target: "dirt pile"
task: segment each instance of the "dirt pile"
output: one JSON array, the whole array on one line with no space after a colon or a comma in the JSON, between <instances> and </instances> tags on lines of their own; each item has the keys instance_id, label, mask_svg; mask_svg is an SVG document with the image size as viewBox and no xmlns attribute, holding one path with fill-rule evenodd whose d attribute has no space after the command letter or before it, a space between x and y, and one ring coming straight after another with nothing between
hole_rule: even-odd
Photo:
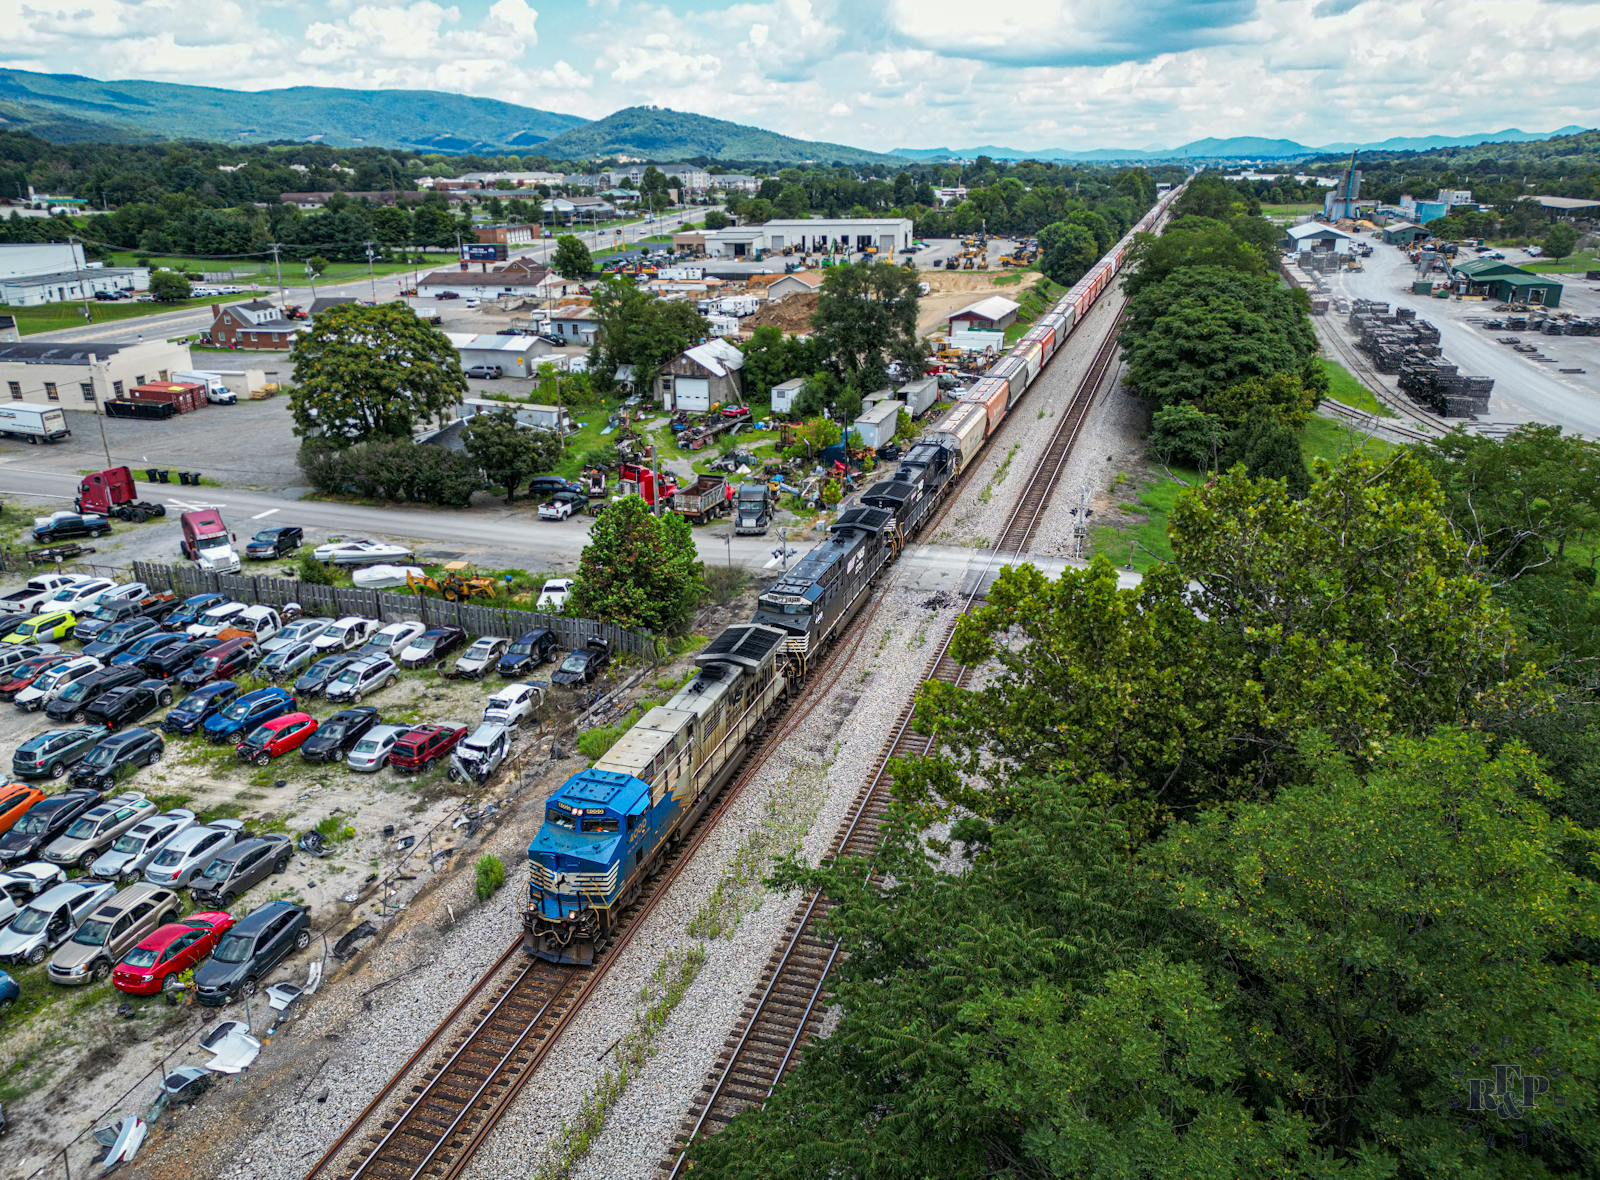
<instances>
[{"instance_id":1,"label":"dirt pile","mask_svg":"<svg viewBox=\"0 0 1600 1180\"><path fill-rule=\"evenodd\" d=\"M775 303L768 302L762 305L754 315L743 321L741 326L748 331L762 326L777 326L787 333L809 333L811 329L811 316L817 308L818 298L817 293L796 293Z\"/></svg>"}]
</instances>

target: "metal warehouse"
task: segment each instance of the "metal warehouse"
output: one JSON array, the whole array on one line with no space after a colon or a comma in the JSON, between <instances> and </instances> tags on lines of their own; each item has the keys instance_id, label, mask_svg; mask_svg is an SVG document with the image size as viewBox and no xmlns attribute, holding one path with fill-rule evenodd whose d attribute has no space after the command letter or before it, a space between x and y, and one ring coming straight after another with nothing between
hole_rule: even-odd
<instances>
[{"instance_id":1,"label":"metal warehouse","mask_svg":"<svg viewBox=\"0 0 1600 1180\"><path fill-rule=\"evenodd\" d=\"M712 257L744 257L763 251L790 249L800 252L822 252L840 250L850 253L872 250L885 259L911 249L913 223L909 219L893 218L774 220L763 225L730 227L705 235L705 251Z\"/></svg>"}]
</instances>

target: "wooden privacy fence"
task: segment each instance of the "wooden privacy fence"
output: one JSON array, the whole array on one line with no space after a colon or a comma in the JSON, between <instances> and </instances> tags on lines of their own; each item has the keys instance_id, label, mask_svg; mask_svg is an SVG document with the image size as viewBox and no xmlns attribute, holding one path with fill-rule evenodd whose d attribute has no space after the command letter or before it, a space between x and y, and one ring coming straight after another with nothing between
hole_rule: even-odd
<instances>
[{"instance_id":1,"label":"wooden privacy fence","mask_svg":"<svg viewBox=\"0 0 1600 1180\"><path fill-rule=\"evenodd\" d=\"M172 590L180 599L207 592L221 593L236 601L279 607L297 601L308 615L335 618L349 616L376 618L382 622L419 621L428 626L456 624L473 636L494 635L512 638L539 627L553 630L564 648L578 648L595 635L607 640L613 652L650 656L653 638L647 633L625 629L610 623L483 605L479 602L449 602L413 593L326 586L267 576L218 574L187 566L166 565L134 561L133 576L155 590Z\"/></svg>"}]
</instances>

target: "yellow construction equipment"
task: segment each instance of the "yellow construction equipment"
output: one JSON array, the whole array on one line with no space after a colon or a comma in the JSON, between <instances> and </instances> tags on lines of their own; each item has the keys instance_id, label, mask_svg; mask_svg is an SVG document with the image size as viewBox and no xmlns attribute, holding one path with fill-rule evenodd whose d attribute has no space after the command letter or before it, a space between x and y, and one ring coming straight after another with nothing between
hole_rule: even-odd
<instances>
[{"instance_id":1,"label":"yellow construction equipment","mask_svg":"<svg viewBox=\"0 0 1600 1180\"><path fill-rule=\"evenodd\" d=\"M426 574L420 576L407 573L407 587L415 591L425 589L432 590L449 602L464 601L473 598L494 598L497 593L497 584L494 579L473 573L468 562L449 562L443 568L443 576L438 579Z\"/></svg>"}]
</instances>

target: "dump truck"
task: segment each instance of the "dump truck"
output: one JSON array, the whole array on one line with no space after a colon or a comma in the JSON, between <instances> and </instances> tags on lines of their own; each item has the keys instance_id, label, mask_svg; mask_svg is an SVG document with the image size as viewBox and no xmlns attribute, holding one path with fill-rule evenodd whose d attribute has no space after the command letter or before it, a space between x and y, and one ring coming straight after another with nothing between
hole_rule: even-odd
<instances>
[{"instance_id":1,"label":"dump truck","mask_svg":"<svg viewBox=\"0 0 1600 1180\"><path fill-rule=\"evenodd\" d=\"M166 514L165 505L141 500L137 497L136 484L130 469L126 466L107 469L87 475L80 483L75 501L75 509L80 513L92 513L141 524L151 518L163 518Z\"/></svg>"},{"instance_id":2,"label":"dump truck","mask_svg":"<svg viewBox=\"0 0 1600 1180\"><path fill-rule=\"evenodd\" d=\"M721 475L701 475L692 486L675 491L668 506L676 513L700 525L729 511L729 490L727 478Z\"/></svg>"}]
</instances>

